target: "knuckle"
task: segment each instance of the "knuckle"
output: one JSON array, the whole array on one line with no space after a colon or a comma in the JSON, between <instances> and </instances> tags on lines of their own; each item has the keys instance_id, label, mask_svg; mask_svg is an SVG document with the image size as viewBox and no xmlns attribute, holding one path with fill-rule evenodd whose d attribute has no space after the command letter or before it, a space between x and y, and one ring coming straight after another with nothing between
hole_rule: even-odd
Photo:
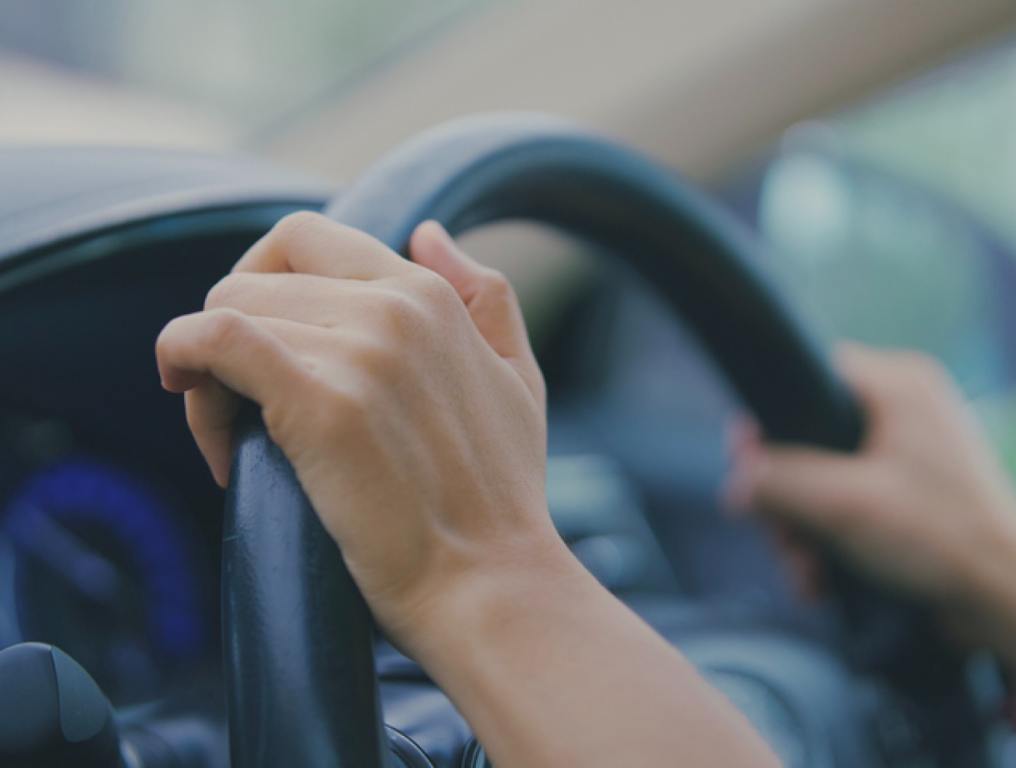
<instances>
[{"instance_id":1,"label":"knuckle","mask_svg":"<svg viewBox=\"0 0 1016 768\"><path fill-rule=\"evenodd\" d=\"M324 387L320 401L321 405L315 421L327 436L361 430L366 423L369 407L366 389L354 387L348 383L341 387L333 383Z\"/></svg>"},{"instance_id":2,"label":"knuckle","mask_svg":"<svg viewBox=\"0 0 1016 768\"><path fill-rule=\"evenodd\" d=\"M424 310L418 299L411 292L396 290L386 290L379 294L377 304L383 328L400 336L404 336L410 333L420 325L426 319Z\"/></svg>"},{"instance_id":3,"label":"knuckle","mask_svg":"<svg viewBox=\"0 0 1016 768\"><path fill-rule=\"evenodd\" d=\"M299 247L309 235L323 226L328 220L323 215L310 211L299 211L287 215L278 221L274 226L268 236L273 246L286 250Z\"/></svg>"},{"instance_id":4,"label":"knuckle","mask_svg":"<svg viewBox=\"0 0 1016 768\"><path fill-rule=\"evenodd\" d=\"M356 347L352 354L353 363L373 381L387 381L391 379L398 373L401 363L401 357L392 345L379 342L362 341Z\"/></svg>"},{"instance_id":5,"label":"knuckle","mask_svg":"<svg viewBox=\"0 0 1016 768\"><path fill-rule=\"evenodd\" d=\"M462 303L453 286L443 277L427 269L413 265L412 270L386 282L378 301L382 306L390 304L390 308L396 318L400 317L415 323L422 322L441 314L452 301Z\"/></svg>"},{"instance_id":6,"label":"knuckle","mask_svg":"<svg viewBox=\"0 0 1016 768\"><path fill-rule=\"evenodd\" d=\"M233 273L225 276L215 283L207 293L204 305L205 310L234 306L238 296L242 291L245 277L244 273Z\"/></svg>"},{"instance_id":7,"label":"knuckle","mask_svg":"<svg viewBox=\"0 0 1016 768\"><path fill-rule=\"evenodd\" d=\"M235 344L237 340L247 334L250 328L250 322L244 314L235 309L222 308L207 311L205 322L205 343L213 349L223 349Z\"/></svg>"},{"instance_id":8,"label":"knuckle","mask_svg":"<svg viewBox=\"0 0 1016 768\"><path fill-rule=\"evenodd\" d=\"M491 300L503 302L510 302L515 300L515 294L513 286L506 276L500 271L490 268L484 268L482 273L481 282L481 291Z\"/></svg>"},{"instance_id":9,"label":"knuckle","mask_svg":"<svg viewBox=\"0 0 1016 768\"><path fill-rule=\"evenodd\" d=\"M452 302L460 302L458 295L450 282L443 277L429 270L421 269L407 279L407 286L411 292L430 304L442 306Z\"/></svg>"}]
</instances>

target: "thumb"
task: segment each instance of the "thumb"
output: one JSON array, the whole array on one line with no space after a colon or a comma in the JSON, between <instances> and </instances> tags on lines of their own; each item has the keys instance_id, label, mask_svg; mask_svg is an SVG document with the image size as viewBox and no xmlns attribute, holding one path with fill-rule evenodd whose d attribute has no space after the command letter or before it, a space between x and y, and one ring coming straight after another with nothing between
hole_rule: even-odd
<instances>
[{"instance_id":1,"label":"thumb","mask_svg":"<svg viewBox=\"0 0 1016 768\"><path fill-rule=\"evenodd\" d=\"M418 226L410 239L409 250L413 261L445 278L454 288L464 303L477 329L496 353L516 366L531 388L536 387L542 392L542 383L531 349L523 317L515 292L507 278L499 272L479 264L463 252L444 228L437 221L426 221Z\"/></svg>"},{"instance_id":2,"label":"thumb","mask_svg":"<svg viewBox=\"0 0 1016 768\"><path fill-rule=\"evenodd\" d=\"M753 509L764 515L822 535L840 538L852 518L863 514L866 503L864 493L869 484L864 465L855 457L822 450L785 447L762 447L735 466L728 490L729 497L736 507Z\"/></svg>"}]
</instances>

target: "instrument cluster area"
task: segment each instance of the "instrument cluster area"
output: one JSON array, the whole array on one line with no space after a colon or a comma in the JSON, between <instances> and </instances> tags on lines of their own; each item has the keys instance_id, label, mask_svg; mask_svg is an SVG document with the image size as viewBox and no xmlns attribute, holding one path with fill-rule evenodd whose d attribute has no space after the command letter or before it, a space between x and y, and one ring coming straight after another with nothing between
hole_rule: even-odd
<instances>
[{"instance_id":1,"label":"instrument cluster area","mask_svg":"<svg viewBox=\"0 0 1016 768\"><path fill-rule=\"evenodd\" d=\"M3 498L0 521L0 647L24 640L44 641L62 648L87 669L118 705L161 697L179 683L176 674L213 666L218 648L217 592L207 586L216 583L214 541L203 529L216 527L215 515L203 522L182 513L185 505L168 484L143 473L130 471L114 461L75 450L73 436L65 424L10 417L3 424Z\"/></svg>"},{"instance_id":2,"label":"instrument cluster area","mask_svg":"<svg viewBox=\"0 0 1016 768\"><path fill-rule=\"evenodd\" d=\"M9 331L0 338L6 373L0 398L0 646L31 639L55 644L83 664L117 706L159 699L213 676L219 665L218 568L222 499L189 441L179 399L162 391L154 364L154 341L162 325L174 315L200 308L205 286L213 283L257 234L229 225L219 232L182 240L164 237L172 222L159 222L41 254L23 271L9 270L0 277L11 286L0 294L0 320ZM175 226L212 224L198 219Z\"/></svg>"}]
</instances>

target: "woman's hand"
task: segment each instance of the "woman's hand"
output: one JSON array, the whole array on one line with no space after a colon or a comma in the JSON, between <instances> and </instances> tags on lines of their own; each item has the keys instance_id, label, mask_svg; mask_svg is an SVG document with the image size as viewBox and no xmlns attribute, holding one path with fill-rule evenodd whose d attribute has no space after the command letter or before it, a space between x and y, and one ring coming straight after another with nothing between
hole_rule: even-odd
<instances>
[{"instance_id":1,"label":"woman's hand","mask_svg":"<svg viewBox=\"0 0 1016 768\"><path fill-rule=\"evenodd\" d=\"M424 224L413 234L410 263L369 236L309 212L288 216L254 246L208 294L204 311L172 320L158 339L157 356L164 387L185 393L188 423L220 486L228 482L233 421L241 395L260 403L270 436L285 452L329 533L340 543L350 570L380 622L395 641L411 650L437 603L478 572L537 559L554 563L563 550L548 517L544 491L546 423L543 380L531 351L515 295L503 276L468 259L436 223Z\"/></svg>"},{"instance_id":2,"label":"woman's hand","mask_svg":"<svg viewBox=\"0 0 1016 768\"><path fill-rule=\"evenodd\" d=\"M764 445L747 429L735 440L733 469L726 496L735 509L752 510L790 530L803 530L826 539L852 562L887 585L923 599L940 610L949 627L973 630L972 641L989 645L1005 655L1016 651L1009 631L1016 623L1016 504L1010 482L980 432L958 391L938 364L916 353L886 353L849 345L840 356L840 369L860 398L868 416L866 440L859 454L849 455L796 446ZM806 571L813 571L809 557L796 550L791 559Z\"/></svg>"},{"instance_id":3,"label":"woman's hand","mask_svg":"<svg viewBox=\"0 0 1016 768\"><path fill-rule=\"evenodd\" d=\"M412 237L410 264L371 237L314 214L288 217L252 248L208 296L205 311L176 319L163 330L156 349L165 388L186 393L187 419L218 483L228 483L232 427L241 395L259 403L270 435L286 454L327 530L339 543L351 573L388 636L420 662L463 713L496 765L538 768L565 765L667 765L679 754L692 765L773 765L773 756L743 718L668 644L591 578L565 547L550 522L545 498L546 434L544 383L533 357L514 293L502 276L469 260L437 224L423 224Z\"/></svg>"}]
</instances>

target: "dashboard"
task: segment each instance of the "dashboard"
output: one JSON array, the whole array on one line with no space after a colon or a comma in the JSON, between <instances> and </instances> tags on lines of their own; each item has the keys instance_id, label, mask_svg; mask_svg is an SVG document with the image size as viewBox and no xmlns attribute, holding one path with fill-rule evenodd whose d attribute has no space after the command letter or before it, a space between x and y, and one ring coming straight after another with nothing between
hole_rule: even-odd
<instances>
[{"instance_id":1,"label":"dashboard","mask_svg":"<svg viewBox=\"0 0 1016 768\"><path fill-rule=\"evenodd\" d=\"M124 248L114 260L89 260L10 292L2 303L4 324L18 331L0 338L0 354L17 363L3 385L4 411L0 424L3 550L0 565L9 576L3 580L5 642L18 635L55 643L83 663L117 703L144 701L165 688L179 670L216 664L218 647L217 580L222 495L208 479L181 429L181 403L162 392L153 364L153 341L166 317L201 307L201 282L212 281L253 238L232 233L190 241L182 252L177 241Z\"/></svg>"}]
</instances>

